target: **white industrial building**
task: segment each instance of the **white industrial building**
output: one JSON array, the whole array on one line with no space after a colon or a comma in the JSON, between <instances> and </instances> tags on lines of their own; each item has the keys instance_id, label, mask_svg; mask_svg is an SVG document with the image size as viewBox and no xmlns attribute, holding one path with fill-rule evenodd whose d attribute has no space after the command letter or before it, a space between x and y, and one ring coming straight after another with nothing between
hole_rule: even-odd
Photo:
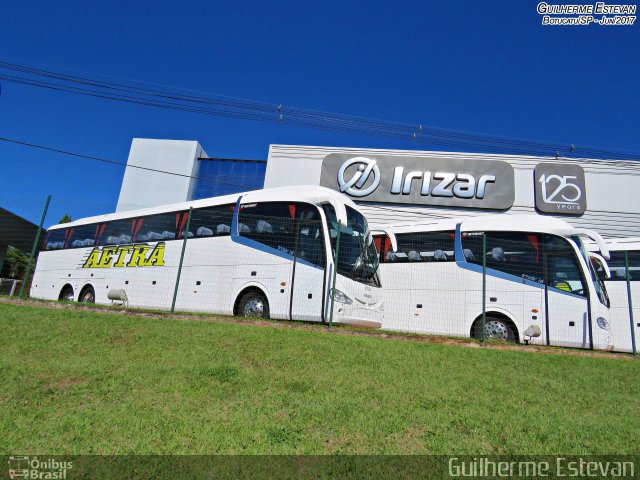
<instances>
[{"instance_id":1,"label":"white industrial building","mask_svg":"<svg viewBox=\"0 0 640 480\"><path fill-rule=\"evenodd\" d=\"M267 161L208 158L197 141L134 139L118 202L118 211L178 202L219 194L244 191L248 183L253 188L295 185L320 185L343 192L359 204L371 223L379 225L419 221L431 218L464 217L495 213L552 215L564 219L577 226L596 230L606 237L640 236L640 163L635 161L614 161L579 158L564 158L404 150L393 150L287 145L270 145ZM232 180L240 167L243 171L241 183ZM214 187L203 188L203 181ZM159 171L176 172L170 176Z\"/></svg>"}]
</instances>

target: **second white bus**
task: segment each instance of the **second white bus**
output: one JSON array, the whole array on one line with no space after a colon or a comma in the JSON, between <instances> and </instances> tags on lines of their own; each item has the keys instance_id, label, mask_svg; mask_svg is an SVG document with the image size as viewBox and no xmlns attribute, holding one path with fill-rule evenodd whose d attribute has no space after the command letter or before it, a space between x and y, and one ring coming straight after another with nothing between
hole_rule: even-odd
<instances>
[{"instance_id":1,"label":"second white bus","mask_svg":"<svg viewBox=\"0 0 640 480\"><path fill-rule=\"evenodd\" d=\"M597 262L598 271L605 282L611 302L611 315L612 333L614 337L615 350L629 352L640 352L640 237L632 237L630 238L606 239L605 242L610 253L610 257L605 268ZM589 246L591 250L598 252L598 245L591 243Z\"/></svg>"},{"instance_id":2,"label":"second white bus","mask_svg":"<svg viewBox=\"0 0 640 480\"><path fill-rule=\"evenodd\" d=\"M486 255L486 337L490 339L583 348L615 349L609 319L609 302L605 286L596 276L580 237L587 237L597 242L608 257L602 238L594 232L578 229L559 219L530 215L492 215L474 218L445 220L387 227L388 236L377 235L376 239L381 253L381 272L384 283L385 313L383 328L387 329L431 334L480 338L482 334L482 289L483 253ZM486 235L486 248L483 252L483 240Z\"/></svg>"}]
</instances>

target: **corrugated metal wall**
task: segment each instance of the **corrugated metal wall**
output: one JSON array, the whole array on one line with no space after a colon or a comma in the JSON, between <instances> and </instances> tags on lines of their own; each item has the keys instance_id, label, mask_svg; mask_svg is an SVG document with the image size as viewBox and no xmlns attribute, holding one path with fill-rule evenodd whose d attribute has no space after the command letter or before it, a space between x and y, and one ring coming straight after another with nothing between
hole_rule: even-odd
<instances>
[{"instance_id":1,"label":"corrugated metal wall","mask_svg":"<svg viewBox=\"0 0 640 480\"><path fill-rule=\"evenodd\" d=\"M536 213L534 205L534 188L533 171L536 165L543 162L560 163L578 163L585 171L587 195L587 211L583 216L553 215L568 221L575 226L594 229L606 237L617 237L640 236L640 163L631 161L608 161L588 159L556 159L552 157L541 157L396 150L358 149L279 145L271 145L264 186L269 187L302 184L319 185L322 158L331 153L344 153L358 155L390 155L432 158L462 158L471 161L479 159L501 160L509 162L514 167L516 196L513 208L503 213L512 214ZM392 204L377 204L358 202L372 225L384 225L392 223L419 221L432 218L469 217L490 214L491 210L433 207Z\"/></svg>"}]
</instances>

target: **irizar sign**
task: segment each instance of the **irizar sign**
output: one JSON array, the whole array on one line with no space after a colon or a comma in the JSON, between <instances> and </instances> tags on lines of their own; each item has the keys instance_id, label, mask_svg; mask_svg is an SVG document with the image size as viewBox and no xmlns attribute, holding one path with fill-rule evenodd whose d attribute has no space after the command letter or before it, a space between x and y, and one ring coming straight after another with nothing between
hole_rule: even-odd
<instances>
[{"instance_id":1,"label":"irizar sign","mask_svg":"<svg viewBox=\"0 0 640 480\"><path fill-rule=\"evenodd\" d=\"M391 194L401 194L406 195L410 194L413 180L422 180L420 191L421 195L426 196L431 195L435 197L477 198L482 200L485 196L487 183L495 183L497 176L490 174L481 176L476 184L476 179L473 175L462 173L436 172L432 175L431 171L412 171L404 175L404 167L396 167L394 170L391 189ZM432 180L440 181L431 189Z\"/></svg>"},{"instance_id":2,"label":"irizar sign","mask_svg":"<svg viewBox=\"0 0 640 480\"><path fill-rule=\"evenodd\" d=\"M361 201L494 209L508 209L514 204L514 177L513 168L506 162L492 160L374 155L370 156L357 156L345 154L331 154L323 159L320 185L337 190Z\"/></svg>"}]
</instances>

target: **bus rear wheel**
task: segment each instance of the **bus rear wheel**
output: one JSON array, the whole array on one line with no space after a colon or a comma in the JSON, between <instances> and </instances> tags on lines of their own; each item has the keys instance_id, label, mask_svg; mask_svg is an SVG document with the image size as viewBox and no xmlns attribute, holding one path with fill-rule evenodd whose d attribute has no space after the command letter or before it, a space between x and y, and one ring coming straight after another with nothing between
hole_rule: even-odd
<instances>
[{"instance_id":1,"label":"bus rear wheel","mask_svg":"<svg viewBox=\"0 0 640 480\"><path fill-rule=\"evenodd\" d=\"M63 301L72 302L74 301L74 293L73 289L70 285L66 285L62 290L59 296L59 300Z\"/></svg>"},{"instance_id":2,"label":"bus rear wheel","mask_svg":"<svg viewBox=\"0 0 640 480\"><path fill-rule=\"evenodd\" d=\"M239 303L238 310L238 314L243 317L264 318L269 318L269 308L268 301L262 293L258 291L249 291L243 295Z\"/></svg>"},{"instance_id":3,"label":"bus rear wheel","mask_svg":"<svg viewBox=\"0 0 640 480\"><path fill-rule=\"evenodd\" d=\"M80 298L80 302L83 303L88 303L92 304L95 303L95 293L94 289L90 286L86 287L85 288L81 293Z\"/></svg>"},{"instance_id":4,"label":"bus rear wheel","mask_svg":"<svg viewBox=\"0 0 640 480\"><path fill-rule=\"evenodd\" d=\"M516 343L518 342L517 332L511 321L503 317L495 315L486 315L485 332L486 340L495 340ZM472 337L478 339L482 339L482 319L480 316L475 322L472 331Z\"/></svg>"}]
</instances>

